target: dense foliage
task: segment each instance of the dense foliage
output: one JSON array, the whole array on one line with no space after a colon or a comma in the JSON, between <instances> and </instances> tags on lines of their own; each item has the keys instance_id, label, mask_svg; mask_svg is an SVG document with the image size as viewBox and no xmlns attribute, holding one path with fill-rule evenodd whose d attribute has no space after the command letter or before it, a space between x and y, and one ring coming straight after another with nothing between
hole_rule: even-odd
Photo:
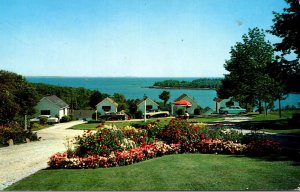
<instances>
[{"instance_id":1,"label":"dense foliage","mask_svg":"<svg viewBox=\"0 0 300 192\"><path fill-rule=\"evenodd\" d=\"M237 100L243 103L252 105L253 106L258 106L261 113L263 101L265 103L265 107L269 106L273 106L273 102L283 95L282 84L278 83L275 78L271 75L268 66L274 61L274 55L273 48L270 42L266 41L264 31L257 28L249 29L249 33L242 36L242 42L237 42L235 46L232 47L230 52L231 56L229 60L226 60L224 67L229 72L222 81L222 86L217 91L219 98L227 98L232 95Z\"/></svg>"},{"instance_id":2,"label":"dense foliage","mask_svg":"<svg viewBox=\"0 0 300 192\"><path fill-rule=\"evenodd\" d=\"M155 87L166 88L201 88L206 89L204 88L211 89L218 89L221 84L221 78L200 78L202 79L197 79L190 82L186 81L171 80L167 80L160 82L155 82L153 86Z\"/></svg>"},{"instance_id":3,"label":"dense foliage","mask_svg":"<svg viewBox=\"0 0 300 192\"><path fill-rule=\"evenodd\" d=\"M34 113L34 107L38 101L37 93L33 87L20 75L10 72L1 70L0 73L0 124L6 124L14 120L17 118L21 119L25 114L29 115ZM19 123L23 122L22 119Z\"/></svg>"}]
</instances>

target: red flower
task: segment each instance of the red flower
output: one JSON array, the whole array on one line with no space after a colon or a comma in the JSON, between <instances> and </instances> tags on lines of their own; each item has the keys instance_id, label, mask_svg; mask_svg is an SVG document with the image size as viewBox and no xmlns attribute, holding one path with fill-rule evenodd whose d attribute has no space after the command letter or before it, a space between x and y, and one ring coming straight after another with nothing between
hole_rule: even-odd
<instances>
[{"instance_id":1,"label":"red flower","mask_svg":"<svg viewBox=\"0 0 300 192\"><path fill-rule=\"evenodd\" d=\"M205 139L205 135L203 134L201 134L201 139L204 140Z\"/></svg>"}]
</instances>

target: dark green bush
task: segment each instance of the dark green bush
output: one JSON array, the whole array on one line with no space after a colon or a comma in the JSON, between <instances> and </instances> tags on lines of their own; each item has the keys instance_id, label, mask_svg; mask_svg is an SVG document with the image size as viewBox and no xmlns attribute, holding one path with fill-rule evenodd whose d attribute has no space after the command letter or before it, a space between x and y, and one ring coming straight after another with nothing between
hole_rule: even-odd
<instances>
[{"instance_id":1,"label":"dark green bush","mask_svg":"<svg viewBox=\"0 0 300 192\"><path fill-rule=\"evenodd\" d=\"M40 124L44 125L45 124L47 123L48 119L47 117L40 117Z\"/></svg>"},{"instance_id":2,"label":"dark green bush","mask_svg":"<svg viewBox=\"0 0 300 192\"><path fill-rule=\"evenodd\" d=\"M89 119L88 124L93 123L105 123L105 120L103 119L100 119L96 120L90 120Z\"/></svg>"},{"instance_id":3,"label":"dark green bush","mask_svg":"<svg viewBox=\"0 0 300 192\"><path fill-rule=\"evenodd\" d=\"M96 113L93 113L92 115L92 119L96 119ZM101 117L101 115L98 111L97 114L97 119L98 119L100 115Z\"/></svg>"},{"instance_id":4,"label":"dark green bush","mask_svg":"<svg viewBox=\"0 0 300 192\"><path fill-rule=\"evenodd\" d=\"M66 115L64 116L60 119L60 121L61 123L66 122L72 121L72 117L68 116L70 115Z\"/></svg>"},{"instance_id":5,"label":"dark green bush","mask_svg":"<svg viewBox=\"0 0 300 192\"><path fill-rule=\"evenodd\" d=\"M143 118L143 112L139 110L139 112L138 110L135 114L135 118L137 119L139 119Z\"/></svg>"},{"instance_id":6,"label":"dark green bush","mask_svg":"<svg viewBox=\"0 0 300 192\"><path fill-rule=\"evenodd\" d=\"M183 109L178 109L176 113L178 116L183 115L183 111L184 113Z\"/></svg>"},{"instance_id":7,"label":"dark green bush","mask_svg":"<svg viewBox=\"0 0 300 192\"><path fill-rule=\"evenodd\" d=\"M8 145L7 141L10 139L12 139L14 143L14 144L19 143L24 143L26 139L27 138L31 140L31 141L38 140L37 134L30 131L31 130L24 131L26 130L17 130L7 127L0 127L0 143L4 145Z\"/></svg>"},{"instance_id":8,"label":"dark green bush","mask_svg":"<svg viewBox=\"0 0 300 192\"><path fill-rule=\"evenodd\" d=\"M194 115L200 115L200 111L201 109L200 108L196 108L194 111Z\"/></svg>"}]
</instances>

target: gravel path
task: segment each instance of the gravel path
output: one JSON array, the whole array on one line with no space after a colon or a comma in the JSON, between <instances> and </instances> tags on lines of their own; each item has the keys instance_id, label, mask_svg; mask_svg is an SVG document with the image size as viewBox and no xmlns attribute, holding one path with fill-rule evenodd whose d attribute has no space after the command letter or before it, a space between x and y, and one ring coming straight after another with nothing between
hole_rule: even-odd
<instances>
[{"instance_id":1,"label":"gravel path","mask_svg":"<svg viewBox=\"0 0 300 192\"><path fill-rule=\"evenodd\" d=\"M26 143L28 144L15 145L7 147L0 148L0 191L12 184L40 170L48 167L47 162L50 156L55 153L67 151L64 144L66 141L66 137L73 137L81 134L84 132L81 130L73 130L67 128L74 126L74 125L83 123L83 121L72 121L74 122L63 123L57 124L48 128L38 131L37 132L38 137L42 137L41 141Z\"/></svg>"}]
</instances>

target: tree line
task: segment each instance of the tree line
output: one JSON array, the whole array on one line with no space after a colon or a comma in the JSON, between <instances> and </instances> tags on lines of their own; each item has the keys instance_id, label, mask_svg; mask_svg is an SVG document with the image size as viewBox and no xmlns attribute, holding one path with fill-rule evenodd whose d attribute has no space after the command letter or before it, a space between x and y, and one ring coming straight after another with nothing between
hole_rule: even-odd
<instances>
[{"instance_id":1,"label":"tree line","mask_svg":"<svg viewBox=\"0 0 300 192\"><path fill-rule=\"evenodd\" d=\"M221 86L221 82L222 78L200 78L190 82L188 81L169 80L165 80L160 82L156 82L152 85L155 87L164 88L177 88L198 89L196 88L203 89L217 89Z\"/></svg>"},{"instance_id":2,"label":"tree line","mask_svg":"<svg viewBox=\"0 0 300 192\"><path fill-rule=\"evenodd\" d=\"M71 111L74 110L95 110L97 104L107 97L111 98L118 103L118 109L119 111L123 110L132 117L136 117L141 118L142 113L137 111L137 104L142 100L138 99L127 99L122 93L115 93L111 95L96 90L92 90L81 87L78 88L62 86L51 85L43 83L30 83L22 76L18 74L0 69L0 125L9 125L13 122L17 122L22 126L24 125L25 115L29 117L34 115L36 111L34 108L41 99L46 96L55 95L59 97L69 105ZM166 104L170 97L170 92L164 90L159 97L163 102L158 102L162 109L167 108Z\"/></svg>"}]
</instances>

